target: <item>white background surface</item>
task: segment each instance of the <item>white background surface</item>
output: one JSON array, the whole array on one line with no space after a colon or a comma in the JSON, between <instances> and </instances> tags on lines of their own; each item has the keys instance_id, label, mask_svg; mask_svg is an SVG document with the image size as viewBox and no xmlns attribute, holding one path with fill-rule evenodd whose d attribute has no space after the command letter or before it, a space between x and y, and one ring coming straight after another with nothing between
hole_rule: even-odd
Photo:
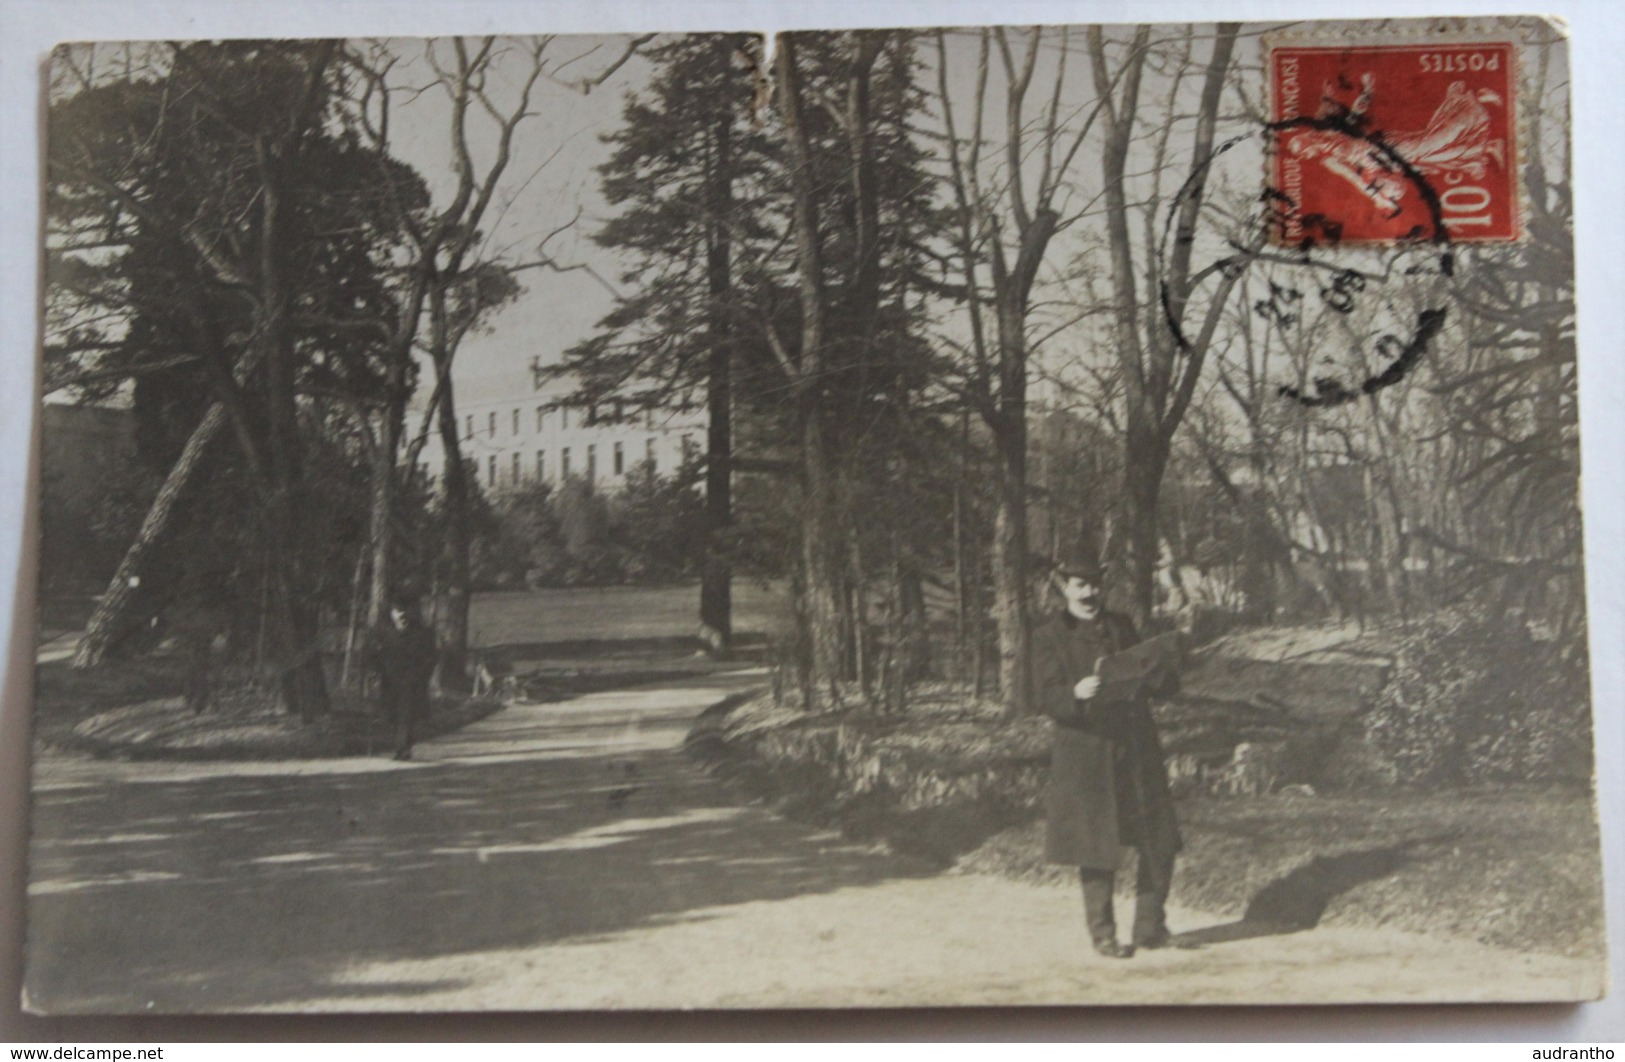
<instances>
[{"instance_id":1,"label":"white background surface","mask_svg":"<svg viewBox=\"0 0 1625 1062\"><path fill-rule=\"evenodd\" d=\"M1432 3L1309 0L1119 0L876 0L866 3L808 0L530 0L169 0L0 0L0 645L9 647L0 690L0 1041L335 1039L771 1038L1225 1040L1464 1040L1578 1043L1625 1040L1625 611L1625 110L1625 7L1602 0L1568 0L1539 7L1469 0ZM756 1014L530 1015L320 1018L126 1018L41 1020L19 1015L16 1002L21 969L34 567L38 269L41 73L51 46L62 40L186 37L323 36L810 28L850 26L1153 21L1274 20L1488 13L1555 14L1570 23L1572 44L1584 492L1595 706L1614 995L1601 1004L1539 1007L1117 1008Z\"/></svg>"}]
</instances>

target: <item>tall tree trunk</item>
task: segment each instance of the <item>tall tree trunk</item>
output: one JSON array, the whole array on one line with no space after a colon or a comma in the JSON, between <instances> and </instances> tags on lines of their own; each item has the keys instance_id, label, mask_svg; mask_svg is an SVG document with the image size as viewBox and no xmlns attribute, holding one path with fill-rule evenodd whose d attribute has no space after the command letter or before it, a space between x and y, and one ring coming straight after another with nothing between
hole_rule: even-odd
<instances>
[{"instance_id":1,"label":"tall tree trunk","mask_svg":"<svg viewBox=\"0 0 1625 1062\"><path fill-rule=\"evenodd\" d=\"M964 468L962 463L954 484L952 535L954 564L955 636L955 677L961 684L966 680L968 602L967 591Z\"/></svg>"},{"instance_id":2,"label":"tall tree trunk","mask_svg":"<svg viewBox=\"0 0 1625 1062\"><path fill-rule=\"evenodd\" d=\"M371 573L365 623L369 629L378 626L386 617L394 578L394 504L396 492L396 456L402 431L402 413L392 400L388 408L381 413L372 465L368 544L371 557Z\"/></svg>"},{"instance_id":3,"label":"tall tree trunk","mask_svg":"<svg viewBox=\"0 0 1625 1062\"><path fill-rule=\"evenodd\" d=\"M890 710L902 712L907 709L907 692L910 683L932 672L934 663L930 643L923 575L912 554L903 546L901 534L894 528L891 535L891 549L893 561L893 584L892 599L895 605L889 616L891 630L884 632L890 649L889 688L883 692Z\"/></svg>"},{"instance_id":4,"label":"tall tree trunk","mask_svg":"<svg viewBox=\"0 0 1625 1062\"><path fill-rule=\"evenodd\" d=\"M724 345L710 351L710 378L708 382L708 453L705 483L705 523L700 595L700 624L702 640L713 653L727 650L732 643L731 574L728 535L732 523L731 484L732 457L730 354L728 347Z\"/></svg>"},{"instance_id":5,"label":"tall tree trunk","mask_svg":"<svg viewBox=\"0 0 1625 1062\"><path fill-rule=\"evenodd\" d=\"M1142 28L1130 53L1120 102L1105 123L1105 142L1101 155L1106 207L1107 234L1114 294L1114 329L1119 359L1124 367L1127 429L1124 442L1124 533L1118 537L1123 573L1128 578L1129 609L1136 624L1142 626L1150 614L1156 550L1156 499L1160 486L1160 469L1152 466L1149 444L1156 436L1144 346L1140 332L1140 313L1129 228L1125 165L1131 138L1143 63L1146 31ZM1099 27L1090 27L1089 34L1097 92L1111 93Z\"/></svg>"},{"instance_id":6,"label":"tall tree trunk","mask_svg":"<svg viewBox=\"0 0 1625 1062\"><path fill-rule=\"evenodd\" d=\"M707 273L709 302L707 326L709 337L707 396L708 413L704 543L700 595L700 636L712 653L726 651L732 640L731 595L731 567L727 537L732 521L731 490L732 456L732 344L727 303L731 290L731 244L728 227L732 214L732 109L720 112L714 130L712 168L709 178ZM726 67L732 61L724 39L719 39L719 61Z\"/></svg>"},{"instance_id":7,"label":"tall tree trunk","mask_svg":"<svg viewBox=\"0 0 1625 1062\"><path fill-rule=\"evenodd\" d=\"M1391 609L1397 606L1403 622L1408 622L1409 604L1407 560L1408 548L1405 530L1407 508L1399 489L1404 471L1388 442L1388 433L1379 394L1367 395L1365 406L1368 413L1375 453L1367 468L1367 489L1376 547L1372 558L1373 574L1379 578L1385 606Z\"/></svg>"},{"instance_id":8,"label":"tall tree trunk","mask_svg":"<svg viewBox=\"0 0 1625 1062\"><path fill-rule=\"evenodd\" d=\"M254 343L262 349L265 366L268 488L265 506L265 530L272 575L272 621L283 706L308 723L329 710L320 650L319 620L302 551L295 504L302 495L293 348L287 318L290 295L286 284L280 177L281 160L262 142L257 147L262 175L257 317Z\"/></svg>"},{"instance_id":9,"label":"tall tree trunk","mask_svg":"<svg viewBox=\"0 0 1625 1062\"><path fill-rule=\"evenodd\" d=\"M1024 372L1014 379L1006 378L1001 385L1001 406L1006 407L994 436L999 471L993 545L994 605L999 647L999 684L1006 710L1013 715L1025 712L1030 701L1030 620L1027 587L1027 552L1025 383Z\"/></svg>"},{"instance_id":10,"label":"tall tree trunk","mask_svg":"<svg viewBox=\"0 0 1625 1062\"><path fill-rule=\"evenodd\" d=\"M1125 56L1116 87L1108 66L1101 27L1089 28L1088 45L1097 92L1106 102L1101 165L1114 310L1115 340L1124 383L1126 411L1124 466L1125 531L1123 541L1129 608L1135 623L1143 625L1151 618L1159 550L1158 497L1175 433L1185 415L1234 275L1221 279L1198 327L1184 320L1192 291L1194 232L1202 204L1221 93L1237 30L1234 24L1220 25L1206 70L1192 138L1192 167L1175 214L1175 236L1159 276L1161 305L1156 307L1158 292L1147 290L1141 302L1129 224L1127 157L1134 139L1142 75L1148 54L1149 27L1140 26ZM1148 256L1158 252L1147 246L1141 253ZM1158 156L1151 164L1159 167L1166 160ZM1161 209L1155 201L1142 209Z\"/></svg>"},{"instance_id":11,"label":"tall tree trunk","mask_svg":"<svg viewBox=\"0 0 1625 1062\"><path fill-rule=\"evenodd\" d=\"M857 679L863 700L869 704L875 704L874 681L875 647L869 625L871 609L864 577L865 568L861 538L849 522L845 530L848 575L843 586L845 622L849 637L847 648L848 672Z\"/></svg>"},{"instance_id":12,"label":"tall tree trunk","mask_svg":"<svg viewBox=\"0 0 1625 1062\"><path fill-rule=\"evenodd\" d=\"M471 531L469 515L469 487L467 470L461 452L454 396L450 379L450 361L437 344L434 361L441 395L438 411L438 424L443 456L443 501L446 523L445 547L447 562L447 572L441 670L442 680L466 677L469 642L469 617L471 598ZM438 292L431 298L435 306L431 327L435 343L440 343L444 334L444 292Z\"/></svg>"},{"instance_id":13,"label":"tall tree trunk","mask_svg":"<svg viewBox=\"0 0 1625 1062\"><path fill-rule=\"evenodd\" d=\"M387 615L396 577L394 512L400 474L398 456L404 435L406 407L410 397L409 381L413 363L412 350L433 273L420 265L409 273L409 287L401 304L393 335L385 351L387 369L384 407L381 414L372 471L372 493L369 520L370 582L365 624L370 628L381 624ZM404 465L408 474L414 469L422 439L409 448ZM439 405L442 389L439 379L430 401L431 414Z\"/></svg>"},{"instance_id":14,"label":"tall tree trunk","mask_svg":"<svg viewBox=\"0 0 1625 1062\"><path fill-rule=\"evenodd\" d=\"M364 578L369 561L368 550L358 550L352 582L349 608L347 616L344 648L339 679L340 690L351 688L351 675L354 670L358 647L358 637L365 618L366 602L363 597Z\"/></svg>"},{"instance_id":15,"label":"tall tree trunk","mask_svg":"<svg viewBox=\"0 0 1625 1062\"><path fill-rule=\"evenodd\" d=\"M802 475L805 505L802 533L802 563L805 574L806 613L811 641L812 687L819 692L828 691L832 705L841 704L839 682L845 670L849 637L843 589L844 558L842 554L843 535L836 496L835 475L829 455L828 428L823 410L813 400L802 421Z\"/></svg>"},{"instance_id":16,"label":"tall tree trunk","mask_svg":"<svg viewBox=\"0 0 1625 1062\"><path fill-rule=\"evenodd\" d=\"M994 533L994 587L1000 651L1000 684L1006 711L1013 715L1025 713L1030 705L1030 610L1028 598L1027 429L1027 364L1029 353L1026 325L1032 286L1059 219L1054 211L1044 206L1020 224L1020 238L1013 267L1007 270L1002 252L993 256L993 276L998 308L998 392L994 434L998 475L998 505Z\"/></svg>"},{"instance_id":17,"label":"tall tree trunk","mask_svg":"<svg viewBox=\"0 0 1625 1062\"><path fill-rule=\"evenodd\" d=\"M987 690L986 626L983 619L984 611L984 580L986 575L982 561L984 554L979 549L971 553L970 628L972 663L972 681L974 697L979 701Z\"/></svg>"},{"instance_id":18,"label":"tall tree trunk","mask_svg":"<svg viewBox=\"0 0 1625 1062\"><path fill-rule=\"evenodd\" d=\"M1153 615L1155 577L1160 554L1160 525L1158 509L1161 485L1168 459L1168 448L1156 432L1136 431L1132 417L1124 454L1125 550L1124 563L1128 584L1127 608L1137 627L1143 630Z\"/></svg>"},{"instance_id":19,"label":"tall tree trunk","mask_svg":"<svg viewBox=\"0 0 1625 1062\"><path fill-rule=\"evenodd\" d=\"M814 691L828 690L832 704L840 705L839 683L845 660L846 637L842 585L841 529L829 430L825 300L823 251L811 167L811 154L805 127L794 36L781 36L776 57L779 101L789 143L801 322L801 342L793 385L800 432L803 503L801 555L804 582L802 610L810 643L810 688Z\"/></svg>"}]
</instances>

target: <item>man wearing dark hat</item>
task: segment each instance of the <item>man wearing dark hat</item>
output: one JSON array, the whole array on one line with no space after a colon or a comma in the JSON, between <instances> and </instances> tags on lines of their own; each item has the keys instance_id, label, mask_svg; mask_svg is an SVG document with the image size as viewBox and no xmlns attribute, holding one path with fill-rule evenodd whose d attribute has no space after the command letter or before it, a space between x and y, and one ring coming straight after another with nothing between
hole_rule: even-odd
<instances>
[{"instance_id":1,"label":"man wearing dark hat","mask_svg":"<svg viewBox=\"0 0 1625 1062\"><path fill-rule=\"evenodd\" d=\"M1089 553L1076 550L1058 559L1053 574L1066 606L1034 631L1034 696L1037 709L1053 720L1052 768L1047 803L1046 859L1079 867L1087 924L1095 949L1105 957L1129 958L1136 948L1166 947L1170 941L1164 913L1176 853L1181 846L1158 732L1148 705L1150 695L1168 695L1177 683L1176 675L1154 676L1147 682L1103 686L1095 671L1100 660L1140 641L1130 618L1102 608L1102 569ZM1123 846L1138 850L1137 895L1131 946L1118 941L1113 908L1114 879Z\"/></svg>"},{"instance_id":2,"label":"man wearing dark hat","mask_svg":"<svg viewBox=\"0 0 1625 1062\"><path fill-rule=\"evenodd\" d=\"M396 741L394 759L410 760L418 726L427 717L429 704L429 683L438 658L434 633L422 621L419 604L414 596L403 594L394 599L388 618L374 634L374 661L380 681L380 698L386 714L394 724Z\"/></svg>"}]
</instances>

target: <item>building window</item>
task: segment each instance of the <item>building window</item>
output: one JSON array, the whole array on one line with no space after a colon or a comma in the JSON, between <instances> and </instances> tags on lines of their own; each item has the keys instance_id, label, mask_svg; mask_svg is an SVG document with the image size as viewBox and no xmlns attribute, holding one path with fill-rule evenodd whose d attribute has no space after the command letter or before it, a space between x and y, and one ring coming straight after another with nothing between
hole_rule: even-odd
<instances>
[{"instance_id":1,"label":"building window","mask_svg":"<svg viewBox=\"0 0 1625 1062\"><path fill-rule=\"evenodd\" d=\"M645 459L651 472L657 471L657 464L656 439L650 436L646 441L646 455Z\"/></svg>"},{"instance_id":2,"label":"building window","mask_svg":"<svg viewBox=\"0 0 1625 1062\"><path fill-rule=\"evenodd\" d=\"M681 438L681 447L684 463L691 461L694 456L695 446L692 435L688 434L684 434Z\"/></svg>"},{"instance_id":3,"label":"building window","mask_svg":"<svg viewBox=\"0 0 1625 1062\"><path fill-rule=\"evenodd\" d=\"M545 422L545 407L539 405L536 409L536 431L539 433L544 430Z\"/></svg>"},{"instance_id":4,"label":"building window","mask_svg":"<svg viewBox=\"0 0 1625 1062\"><path fill-rule=\"evenodd\" d=\"M594 482L596 477L596 445L590 444L587 447L587 460L586 477L589 482Z\"/></svg>"},{"instance_id":5,"label":"building window","mask_svg":"<svg viewBox=\"0 0 1625 1062\"><path fill-rule=\"evenodd\" d=\"M488 435L493 438L496 435L497 427L497 415L495 411L488 413Z\"/></svg>"},{"instance_id":6,"label":"building window","mask_svg":"<svg viewBox=\"0 0 1625 1062\"><path fill-rule=\"evenodd\" d=\"M517 436L520 432L520 411L516 407L512 412L512 433Z\"/></svg>"},{"instance_id":7,"label":"building window","mask_svg":"<svg viewBox=\"0 0 1625 1062\"><path fill-rule=\"evenodd\" d=\"M561 478L568 479L571 474L571 452L569 447L564 447L561 451Z\"/></svg>"},{"instance_id":8,"label":"building window","mask_svg":"<svg viewBox=\"0 0 1625 1062\"><path fill-rule=\"evenodd\" d=\"M521 464L522 456L519 451L515 451L512 456L512 485L517 486L521 483L522 468Z\"/></svg>"},{"instance_id":9,"label":"building window","mask_svg":"<svg viewBox=\"0 0 1625 1062\"><path fill-rule=\"evenodd\" d=\"M536 463L535 476L538 482L545 479L545 450L538 450L536 453Z\"/></svg>"},{"instance_id":10,"label":"building window","mask_svg":"<svg viewBox=\"0 0 1625 1062\"><path fill-rule=\"evenodd\" d=\"M624 474L624 463L623 444L618 441L613 444L613 470L615 476L620 476Z\"/></svg>"},{"instance_id":11,"label":"building window","mask_svg":"<svg viewBox=\"0 0 1625 1062\"><path fill-rule=\"evenodd\" d=\"M492 487L496 487L498 468L496 455L491 455L488 460L488 486Z\"/></svg>"},{"instance_id":12,"label":"building window","mask_svg":"<svg viewBox=\"0 0 1625 1062\"><path fill-rule=\"evenodd\" d=\"M465 438L472 439L474 434L473 421L472 415L469 415L465 418L466 426Z\"/></svg>"},{"instance_id":13,"label":"building window","mask_svg":"<svg viewBox=\"0 0 1625 1062\"><path fill-rule=\"evenodd\" d=\"M569 429L569 410L568 406L565 406L560 409L561 415L561 428L565 430Z\"/></svg>"}]
</instances>

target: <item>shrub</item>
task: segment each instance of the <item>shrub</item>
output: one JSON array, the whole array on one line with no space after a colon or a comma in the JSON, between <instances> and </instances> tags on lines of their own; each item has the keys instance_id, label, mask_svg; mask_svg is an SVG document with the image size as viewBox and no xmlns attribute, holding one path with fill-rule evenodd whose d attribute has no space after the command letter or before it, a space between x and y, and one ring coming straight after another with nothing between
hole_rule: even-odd
<instances>
[{"instance_id":1,"label":"shrub","mask_svg":"<svg viewBox=\"0 0 1625 1062\"><path fill-rule=\"evenodd\" d=\"M647 467L634 468L619 491L601 494L584 478L572 477L555 488L545 483L527 484L499 495L485 520L476 520L474 569L477 585L488 588L522 584L530 588L664 583L698 576L704 541L702 498L690 485L676 477L660 477Z\"/></svg>"},{"instance_id":2,"label":"shrub","mask_svg":"<svg viewBox=\"0 0 1625 1062\"><path fill-rule=\"evenodd\" d=\"M1494 615L1484 609L1445 610L1418 623L1400 644L1392 676L1365 719L1365 738L1390 764L1397 783L1422 786L1516 783L1586 785L1591 778L1592 750L1584 643L1536 639L1520 615Z\"/></svg>"}]
</instances>

